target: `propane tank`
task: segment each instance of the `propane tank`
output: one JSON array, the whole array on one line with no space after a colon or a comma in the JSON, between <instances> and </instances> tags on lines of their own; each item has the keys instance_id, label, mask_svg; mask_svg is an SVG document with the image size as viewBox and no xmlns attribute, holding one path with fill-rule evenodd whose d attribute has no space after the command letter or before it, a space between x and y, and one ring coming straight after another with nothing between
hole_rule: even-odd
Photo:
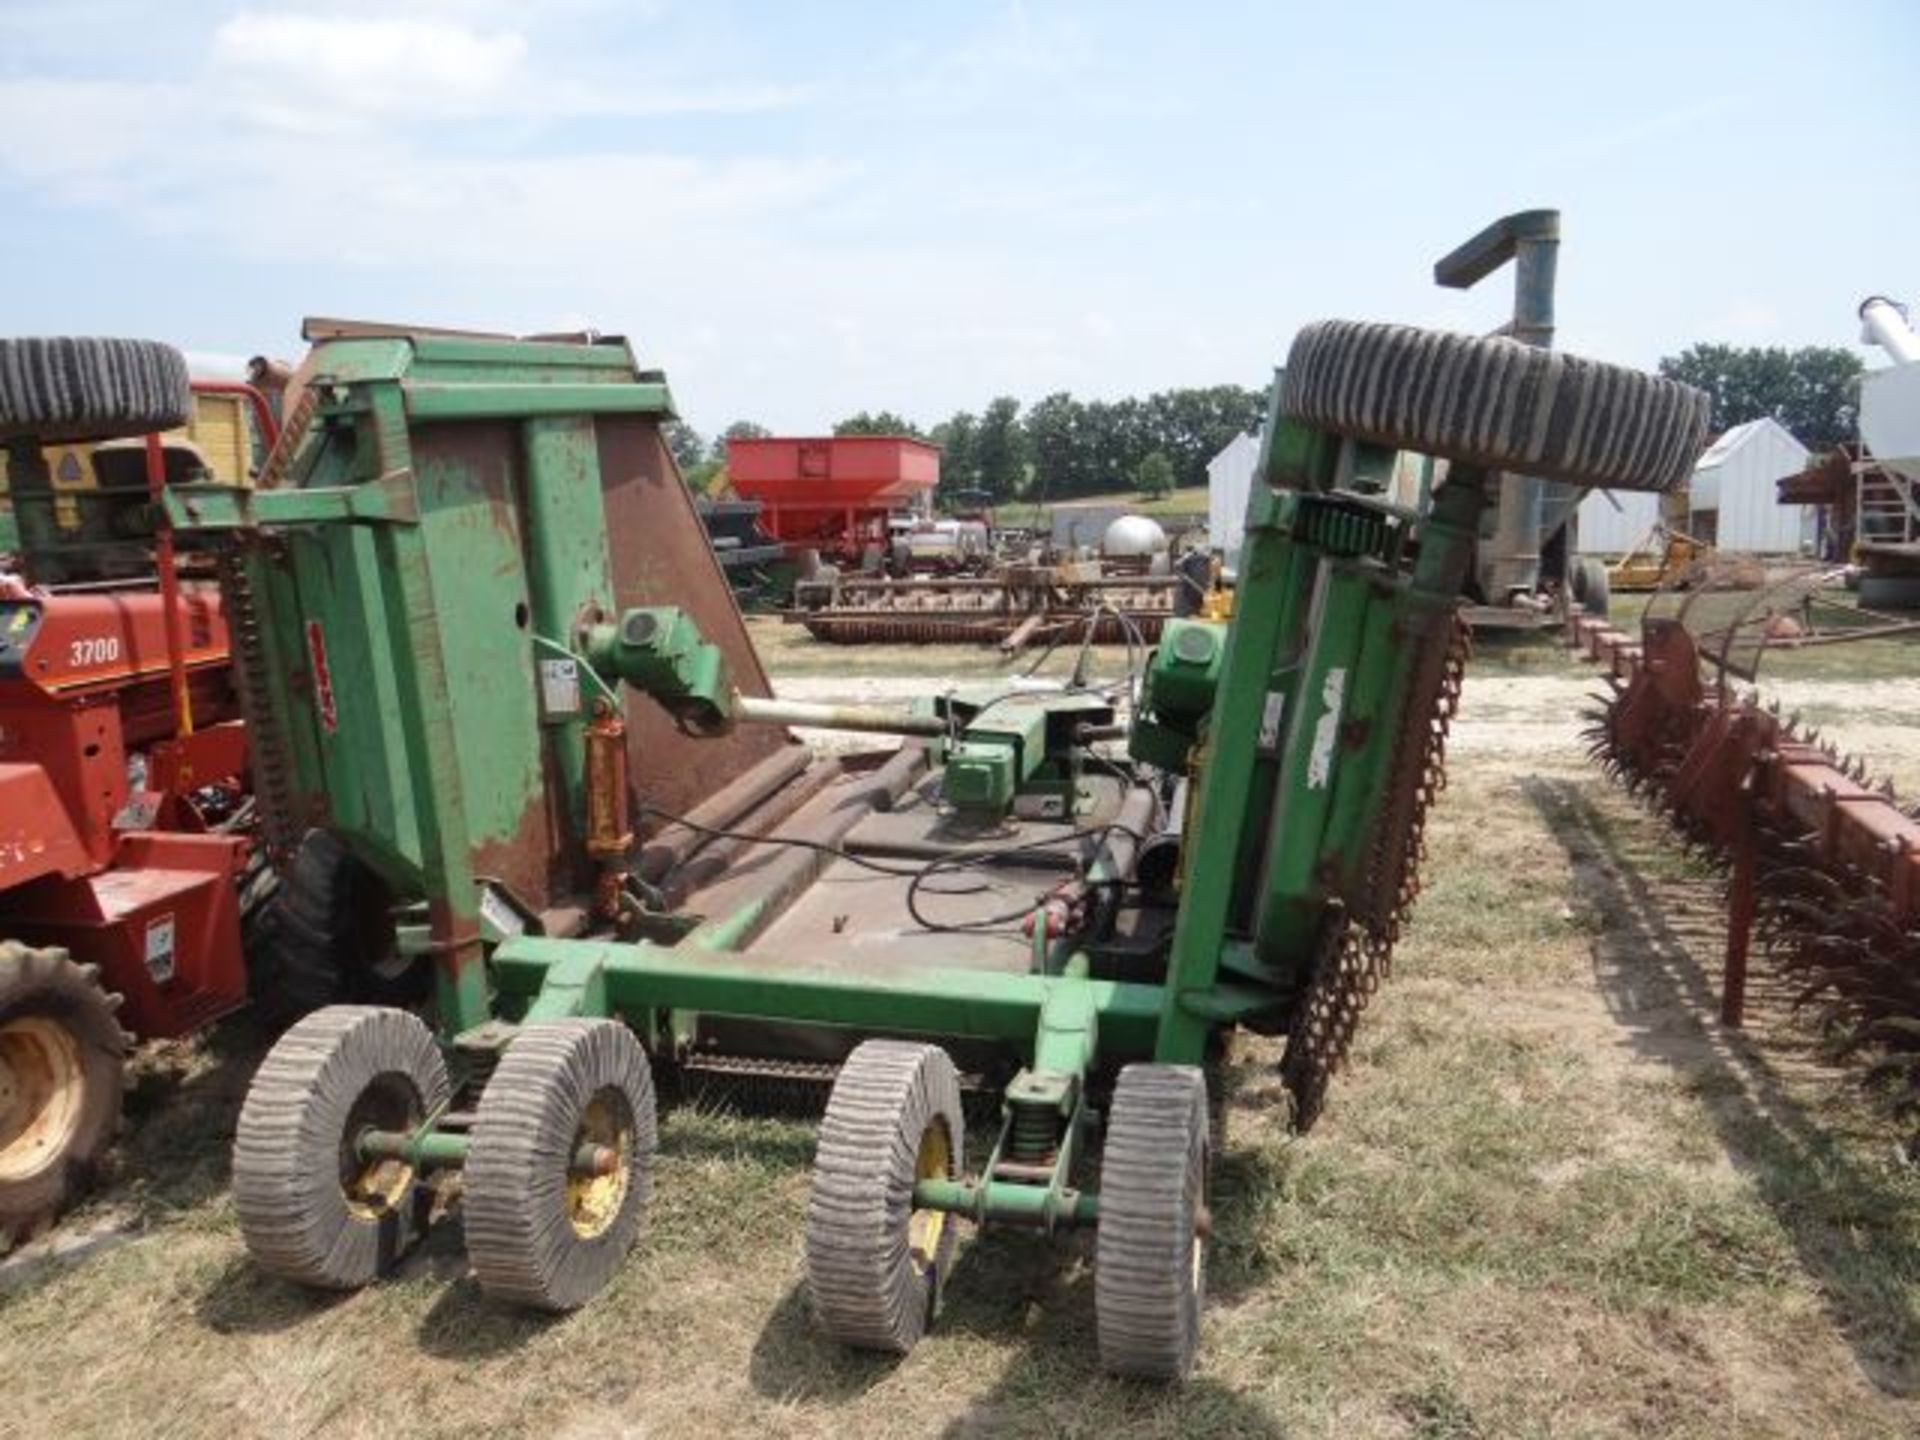
<instances>
[{"instance_id":1,"label":"propane tank","mask_svg":"<svg viewBox=\"0 0 1920 1440\"><path fill-rule=\"evenodd\" d=\"M1101 544L1101 554L1107 559L1141 559L1164 553L1168 548L1168 538L1163 528L1154 520L1144 515L1128 514L1116 518L1106 529Z\"/></svg>"}]
</instances>

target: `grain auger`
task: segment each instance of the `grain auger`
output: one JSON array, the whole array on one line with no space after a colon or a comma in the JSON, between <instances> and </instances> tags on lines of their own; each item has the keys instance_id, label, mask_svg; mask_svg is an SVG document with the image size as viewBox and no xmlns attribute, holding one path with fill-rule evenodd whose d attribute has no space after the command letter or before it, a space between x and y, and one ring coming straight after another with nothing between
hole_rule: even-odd
<instances>
[{"instance_id":1,"label":"grain auger","mask_svg":"<svg viewBox=\"0 0 1920 1440\"><path fill-rule=\"evenodd\" d=\"M1236 1026L1285 1036L1296 1124L1309 1125L1403 920L1461 662L1455 605L1485 500L1503 469L1617 488L1665 486L1683 475L1702 439L1702 398L1685 387L1559 353L1379 324L1319 323L1300 333L1274 402L1231 621L1169 621L1128 717L1108 691L943 693L899 710L815 708L774 700L659 434L671 397L621 342L562 344L359 329L310 357L318 400L284 488L250 493L182 486L167 501L177 526L226 533L256 603L259 689L249 719L284 740L287 804L375 868L395 898L399 946L434 976L429 1011L334 1006L293 1028L260 1066L238 1123L232 1188L247 1246L262 1267L308 1285L345 1289L372 1282L426 1223L437 1178L460 1170L468 1256L487 1294L557 1311L591 1299L639 1235L653 1180L656 1070L700 1067L832 1074L805 1225L805 1271L818 1323L847 1344L904 1353L933 1317L961 1224L1094 1231L1098 1355L1113 1372L1177 1379L1198 1346L1209 1225L1209 1064ZM1385 492L1397 447L1450 459L1449 475L1418 508L1394 505ZM896 746L869 756L813 757L785 729L794 723L890 733ZM1000 1096L998 1124L969 1144L962 1087Z\"/></svg>"}]
</instances>

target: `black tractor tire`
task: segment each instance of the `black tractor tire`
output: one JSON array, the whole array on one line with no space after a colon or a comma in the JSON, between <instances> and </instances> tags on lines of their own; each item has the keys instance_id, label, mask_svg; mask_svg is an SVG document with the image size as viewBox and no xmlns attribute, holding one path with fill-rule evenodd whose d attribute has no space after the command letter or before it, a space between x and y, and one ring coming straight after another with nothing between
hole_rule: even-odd
<instances>
[{"instance_id":1,"label":"black tractor tire","mask_svg":"<svg viewBox=\"0 0 1920 1440\"><path fill-rule=\"evenodd\" d=\"M420 1019L403 1011L365 1006L332 1006L309 1015L280 1038L253 1077L238 1120L232 1163L232 1194L243 1237L257 1265L284 1279L319 1289L350 1290L369 1284L391 1267L417 1233L412 1214L421 1177L403 1161L362 1161L353 1142L361 1130L411 1131L449 1102L449 1075L433 1034Z\"/></svg>"},{"instance_id":2,"label":"black tractor tire","mask_svg":"<svg viewBox=\"0 0 1920 1440\"><path fill-rule=\"evenodd\" d=\"M588 1303L614 1276L639 1237L650 1204L657 1135L656 1103L649 1059L632 1030L618 1020L573 1018L527 1025L513 1040L479 1099L464 1178L464 1223L469 1258L475 1278L488 1296L537 1310L563 1313ZM573 1159L583 1145L611 1152L613 1164L603 1173L575 1171Z\"/></svg>"},{"instance_id":3,"label":"black tractor tire","mask_svg":"<svg viewBox=\"0 0 1920 1440\"><path fill-rule=\"evenodd\" d=\"M1113 1374L1169 1382L1187 1378L1196 1359L1205 1294L1209 1136L1207 1085L1196 1067L1138 1063L1123 1068L1110 1105L1101 1162L1100 1205L1095 1261L1096 1337L1102 1368Z\"/></svg>"},{"instance_id":4,"label":"black tractor tire","mask_svg":"<svg viewBox=\"0 0 1920 1440\"><path fill-rule=\"evenodd\" d=\"M1596 558L1583 556L1576 559L1572 575L1573 597L1588 615L1603 618L1608 616L1610 609L1610 579L1605 564Z\"/></svg>"},{"instance_id":5,"label":"black tractor tire","mask_svg":"<svg viewBox=\"0 0 1920 1440\"><path fill-rule=\"evenodd\" d=\"M948 1053L934 1045L888 1040L866 1040L852 1052L835 1081L820 1129L805 1234L806 1271L813 1310L822 1329L836 1341L859 1348L906 1355L933 1317L956 1244L958 1225L955 1215L915 1210L912 1190L920 1178L958 1179L964 1162L964 1119L957 1073Z\"/></svg>"},{"instance_id":6,"label":"black tractor tire","mask_svg":"<svg viewBox=\"0 0 1920 1440\"><path fill-rule=\"evenodd\" d=\"M270 1028L281 1028L324 1006L341 1003L411 1007L426 999L432 984L431 966L399 955L388 887L330 832L314 829L305 836L270 897L257 907L243 931L255 1012Z\"/></svg>"},{"instance_id":7,"label":"black tractor tire","mask_svg":"<svg viewBox=\"0 0 1920 1440\"><path fill-rule=\"evenodd\" d=\"M29 438L45 443L102 440L172 429L187 423L192 411L192 395L186 358L173 346L146 340L60 337L0 339L0 441Z\"/></svg>"},{"instance_id":8,"label":"black tractor tire","mask_svg":"<svg viewBox=\"0 0 1920 1440\"><path fill-rule=\"evenodd\" d=\"M44 1229L82 1194L95 1177L119 1129L126 1054L131 1040L115 1018L120 999L101 988L97 966L76 964L62 948L33 948L14 941L0 941L0 1254Z\"/></svg>"},{"instance_id":9,"label":"black tractor tire","mask_svg":"<svg viewBox=\"0 0 1920 1440\"><path fill-rule=\"evenodd\" d=\"M1281 405L1284 416L1316 429L1465 464L1612 490L1666 491L1686 478L1705 445L1709 411L1707 395L1691 386L1630 369L1498 337L1481 338L1373 322L1321 321L1298 332L1284 373Z\"/></svg>"}]
</instances>

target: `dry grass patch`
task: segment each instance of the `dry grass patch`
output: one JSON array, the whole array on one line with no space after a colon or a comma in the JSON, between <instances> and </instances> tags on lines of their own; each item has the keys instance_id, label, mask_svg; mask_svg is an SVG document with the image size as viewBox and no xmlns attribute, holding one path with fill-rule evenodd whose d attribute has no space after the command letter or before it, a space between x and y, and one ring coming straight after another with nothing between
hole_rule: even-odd
<instances>
[{"instance_id":1,"label":"dry grass patch","mask_svg":"<svg viewBox=\"0 0 1920 1440\"><path fill-rule=\"evenodd\" d=\"M801 1228L812 1148L811 1121L683 1107L666 1116L654 1223L610 1291L580 1315L534 1319L486 1304L466 1272L454 1222L390 1282L353 1297L314 1297L262 1277L246 1263L224 1193L226 1144L256 1047L237 1029L208 1044L153 1052L117 1183L67 1230L126 1225L126 1244L0 1267L0 1366L10 1378L3 1432L38 1436L539 1435L1528 1436L1885 1436L1920 1430L1920 1179L1895 1160L1894 1135L1764 983L1743 1036L1711 1024L1720 935L1712 878L1677 855L1657 824L1579 765L1477 753L1460 762L1430 828L1430 878L1397 962L1314 1134L1290 1136L1271 1041L1243 1043L1229 1068L1230 1147L1218 1166L1209 1317L1199 1377L1178 1392L1112 1382L1095 1372L1089 1244L1001 1234L964 1247L941 1324L904 1363L846 1353L813 1333L801 1288Z\"/></svg>"}]
</instances>

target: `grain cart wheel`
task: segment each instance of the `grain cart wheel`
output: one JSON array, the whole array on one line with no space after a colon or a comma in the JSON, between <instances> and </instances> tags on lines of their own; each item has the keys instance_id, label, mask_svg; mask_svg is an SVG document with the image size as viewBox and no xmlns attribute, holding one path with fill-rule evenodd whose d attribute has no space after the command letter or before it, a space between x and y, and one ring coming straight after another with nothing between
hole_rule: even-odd
<instances>
[{"instance_id":1,"label":"grain cart wheel","mask_svg":"<svg viewBox=\"0 0 1920 1440\"><path fill-rule=\"evenodd\" d=\"M188 422L193 402L185 357L171 345L141 340L86 338L0 338L0 440L32 438L47 442L106 439L172 429Z\"/></svg>"},{"instance_id":2,"label":"grain cart wheel","mask_svg":"<svg viewBox=\"0 0 1920 1440\"><path fill-rule=\"evenodd\" d=\"M1205 1199L1209 1158L1207 1089L1202 1073L1193 1067L1133 1063L1122 1070L1109 1108L1102 1162L1095 1267L1096 1332L1102 1367L1112 1373L1157 1380L1181 1380L1191 1371L1197 1349L1205 1286L1205 1240L1210 1221Z\"/></svg>"},{"instance_id":3,"label":"grain cart wheel","mask_svg":"<svg viewBox=\"0 0 1920 1440\"><path fill-rule=\"evenodd\" d=\"M354 1142L363 1130L411 1132L450 1099L449 1076L434 1037L417 1016L379 1007L335 1006L315 1011L288 1030L274 1046L252 1080L239 1118L233 1156L232 1192L243 1236L256 1263L275 1275L316 1288L346 1290L369 1284L396 1260L407 1242L418 1173L398 1159L363 1160Z\"/></svg>"},{"instance_id":4,"label":"grain cart wheel","mask_svg":"<svg viewBox=\"0 0 1920 1440\"><path fill-rule=\"evenodd\" d=\"M1324 320L1301 329L1292 346L1283 379L1282 410L1287 417L1325 431L1493 469L1615 490L1665 491L1688 476L1705 443L1709 405L1704 393L1679 382L1503 338L1478 338L1379 323Z\"/></svg>"},{"instance_id":5,"label":"grain cart wheel","mask_svg":"<svg viewBox=\"0 0 1920 1440\"><path fill-rule=\"evenodd\" d=\"M432 982L431 967L399 952L388 889L336 836L324 830L311 830L303 839L257 919L243 931L255 1008L268 1026L281 1027L322 1006L339 1003L410 1007L425 999Z\"/></svg>"},{"instance_id":6,"label":"grain cart wheel","mask_svg":"<svg viewBox=\"0 0 1920 1440\"><path fill-rule=\"evenodd\" d=\"M958 1179L963 1161L964 1127L958 1079L951 1058L936 1045L869 1039L852 1051L834 1083L820 1130L805 1235L806 1269L813 1307L823 1329L835 1339L854 1347L906 1354L920 1338L934 1311L957 1238L957 1226L949 1213L914 1208L913 1187L919 1179Z\"/></svg>"},{"instance_id":7,"label":"grain cart wheel","mask_svg":"<svg viewBox=\"0 0 1920 1440\"><path fill-rule=\"evenodd\" d=\"M622 1263L640 1232L651 1196L657 1133L654 1090L648 1057L632 1031L617 1020L577 1018L530 1024L514 1038L480 1098L465 1170L465 1231L470 1263L480 1286L492 1297L556 1313L581 1307L605 1286ZM582 1164L583 1152L597 1157L598 1165Z\"/></svg>"},{"instance_id":8,"label":"grain cart wheel","mask_svg":"<svg viewBox=\"0 0 1920 1440\"><path fill-rule=\"evenodd\" d=\"M1572 578L1573 597L1589 615L1605 618L1610 611L1610 579L1605 565L1594 557L1581 557L1576 560Z\"/></svg>"},{"instance_id":9,"label":"grain cart wheel","mask_svg":"<svg viewBox=\"0 0 1920 1440\"><path fill-rule=\"evenodd\" d=\"M129 1040L116 1021L117 997L108 995L99 984L97 967L76 965L63 948L34 949L13 941L0 941L0 1254L45 1226L85 1187L113 1141L120 1115L124 1059Z\"/></svg>"}]
</instances>

